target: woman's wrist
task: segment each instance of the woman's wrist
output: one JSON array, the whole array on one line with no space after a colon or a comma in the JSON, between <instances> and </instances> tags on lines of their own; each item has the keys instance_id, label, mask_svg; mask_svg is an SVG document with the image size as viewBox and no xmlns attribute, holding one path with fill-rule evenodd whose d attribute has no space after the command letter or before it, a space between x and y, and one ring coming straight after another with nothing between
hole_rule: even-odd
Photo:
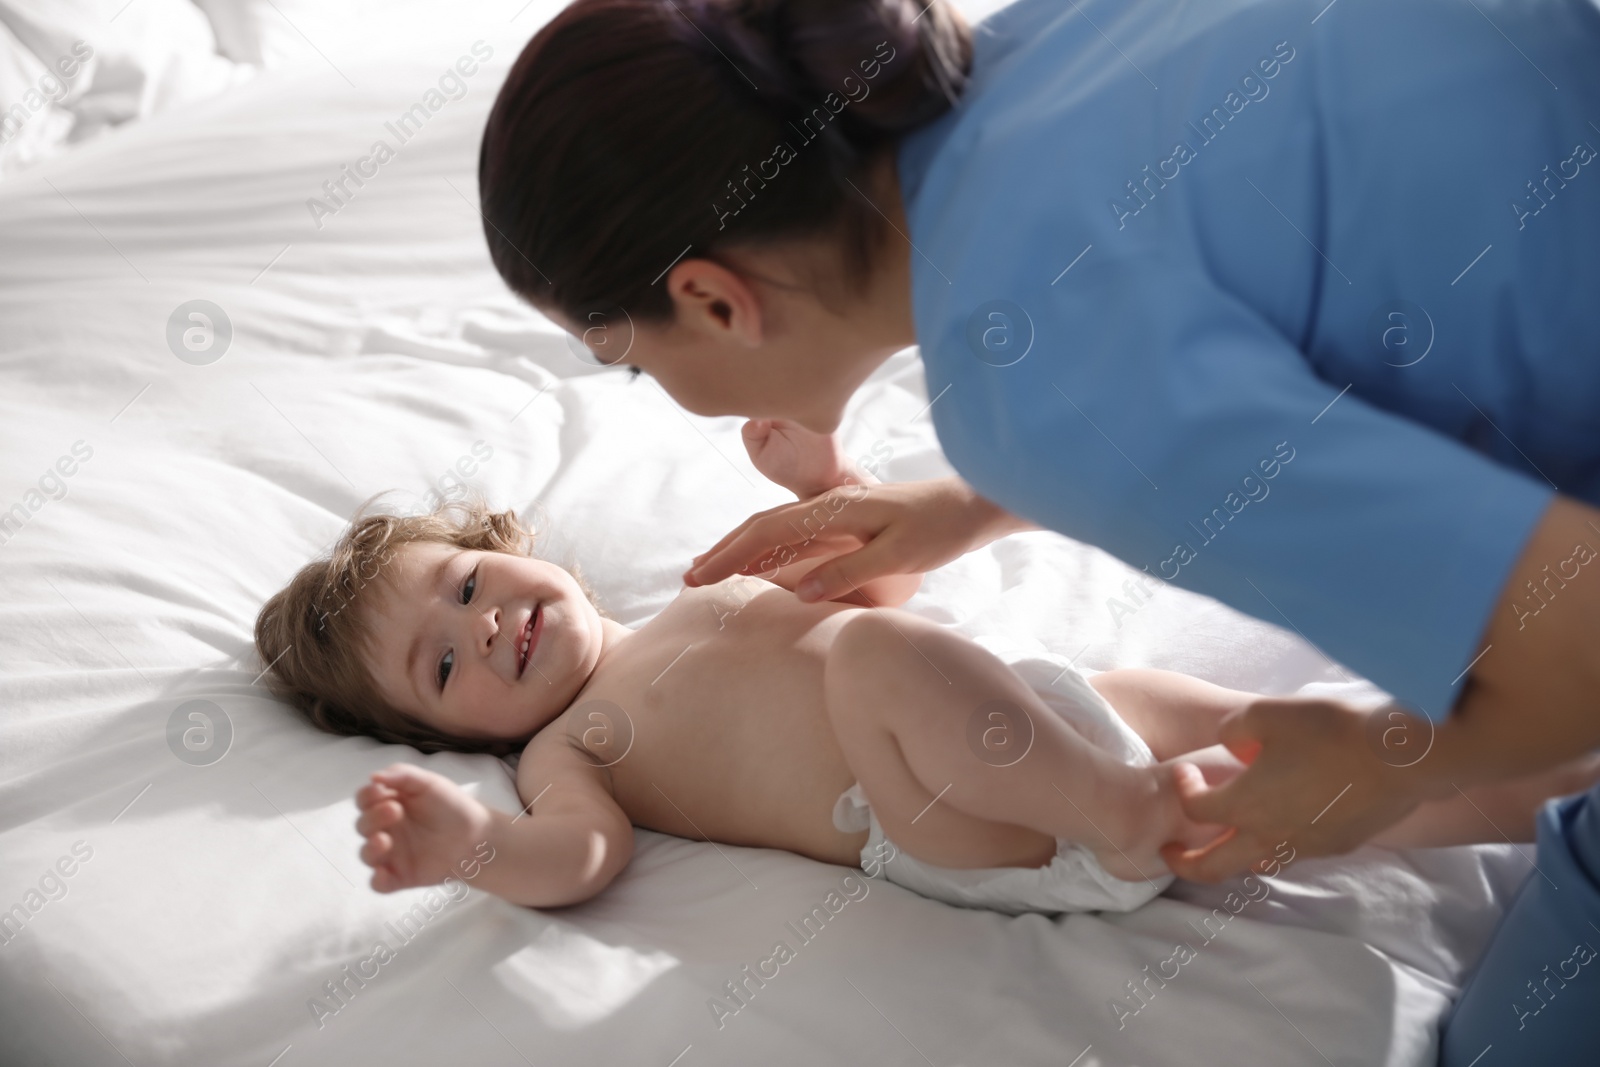
<instances>
[{"instance_id":1,"label":"woman's wrist","mask_svg":"<svg viewBox=\"0 0 1600 1067\"><path fill-rule=\"evenodd\" d=\"M969 551L977 549L1009 534L1040 529L1037 525L1007 511L983 496L959 478L953 478L953 482L958 483L968 498L965 507L972 521L974 536Z\"/></svg>"}]
</instances>

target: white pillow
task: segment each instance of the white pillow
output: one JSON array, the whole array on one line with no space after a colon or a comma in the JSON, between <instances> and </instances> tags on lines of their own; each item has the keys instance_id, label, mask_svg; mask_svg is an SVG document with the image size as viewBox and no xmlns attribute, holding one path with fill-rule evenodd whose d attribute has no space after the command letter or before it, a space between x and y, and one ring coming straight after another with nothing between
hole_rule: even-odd
<instances>
[{"instance_id":1,"label":"white pillow","mask_svg":"<svg viewBox=\"0 0 1600 1067\"><path fill-rule=\"evenodd\" d=\"M90 77L85 62L74 56L64 57L56 69L49 68L0 23L0 175L12 172L50 154L66 140L74 119L64 105L73 95L79 95Z\"/></svg>"},{"instance_id":2,"label":"white pillow","mask_svg":"<svg viewBox=\"0 0 1600 1067\"><path fill-rule=\"evenodd\" d=\"M81 83L66 104L75 120L69 139L77 142L110 126L160 112L182 103L214 95L254 73L218 54L210 25L195 5L183 0L0 0L0 21L45 67L54 68L62 59L90 54L94 62L80 73Z\"/></svg>"}]
</instances>

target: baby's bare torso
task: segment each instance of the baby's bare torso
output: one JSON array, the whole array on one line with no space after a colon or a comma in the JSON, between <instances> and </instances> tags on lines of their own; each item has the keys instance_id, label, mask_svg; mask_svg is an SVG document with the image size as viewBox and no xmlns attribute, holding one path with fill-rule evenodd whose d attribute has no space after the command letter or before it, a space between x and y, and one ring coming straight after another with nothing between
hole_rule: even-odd
<instances>
[{"instance_id":1,"label":"baby's bare torso","mask_svg":"<svg viewBox=\"0 0 1600 1067\"><path fill-rule=\"evenodd\" d=\"M788 850L828 862L857 866L866 832L838 832L830 819L834 803L855 781L831 727L824 697L824 666L830 646L850 616L867 609L831 602L808 605L774 583L740 576L712 586L688 589L601 661L569 709L540 732L533 745L577 739L608 768L614 798L635 825L690 838Z\"/></svg>"}]
</instances>

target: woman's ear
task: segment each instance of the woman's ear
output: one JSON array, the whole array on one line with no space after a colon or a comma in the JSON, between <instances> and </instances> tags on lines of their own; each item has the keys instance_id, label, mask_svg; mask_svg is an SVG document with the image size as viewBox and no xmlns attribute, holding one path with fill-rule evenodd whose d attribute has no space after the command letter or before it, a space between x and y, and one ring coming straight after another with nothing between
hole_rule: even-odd
<instances>
[{"instance_id":1,"label":"woman's ear","mask_svg":"<svg viewBox=\"0 0 1600 1067\"><path fill-rule=\"evenodd\" d=\"M677 321L721 341L730 341L752 348L760 346L763 339L763 317L760 297L745 279L722 265L707 259L697 258L682 261L671 268L666 280L668 292L674 303Z\"/></svg>"}]
</instances>

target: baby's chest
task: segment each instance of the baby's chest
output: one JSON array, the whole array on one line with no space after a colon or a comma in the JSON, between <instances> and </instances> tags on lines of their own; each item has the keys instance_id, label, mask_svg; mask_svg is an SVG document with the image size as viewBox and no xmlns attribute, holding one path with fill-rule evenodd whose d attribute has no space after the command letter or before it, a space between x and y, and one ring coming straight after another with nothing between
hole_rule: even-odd
<instances>
[{"instance_id":1,"label":"baby's chest","mask_svg":"<svg viewBox=\"0 0 1600 1067\"><path fill-rule=\"evenodd\" d=\"M837 607L802 604L785 591L760 581L742 587L730 582L684 594L667 610L633 636L626 667L596 681L580 701L604 701L605 711L631 733L639 770L735 763L742 766L786 752L791 759L820 744L832 749L823 689L824 668L833 636L841 624Z\"/></svg>"}]
</instances>

